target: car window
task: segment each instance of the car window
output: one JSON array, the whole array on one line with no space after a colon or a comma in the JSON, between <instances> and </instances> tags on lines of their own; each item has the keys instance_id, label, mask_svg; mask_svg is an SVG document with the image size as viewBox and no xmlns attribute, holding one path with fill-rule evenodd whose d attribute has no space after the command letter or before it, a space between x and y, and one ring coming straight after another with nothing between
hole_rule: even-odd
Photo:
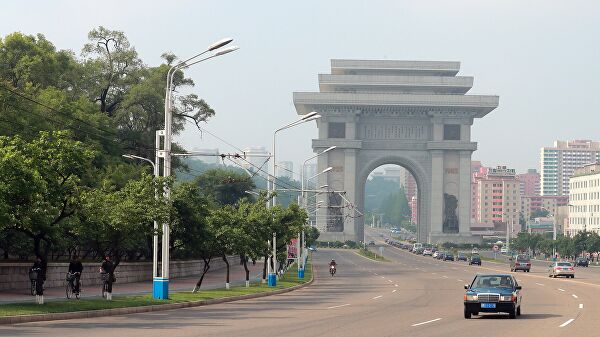
<instances>
[{"instance_id":1,"label":"car window","mask_svg":"<svg viewBox=\"0 0 600 337\"><path fill-rule=\"evenodd\" d=\"M558 266L571 266L571 264L567 262L560 262L562 263L557 263Z\"/></svg>"},{"instance_id":2,"label":"car window","mask_svg":"<svg viewBox=\"0 0 600 337\"><path fill-rule=\"evenodd\" d=\"M512 277L507 275L478 275L474 280L471 286L476 288L483 287L493 287L508 288L512 288L514 283Z\"/></svg>"}]
</instances>

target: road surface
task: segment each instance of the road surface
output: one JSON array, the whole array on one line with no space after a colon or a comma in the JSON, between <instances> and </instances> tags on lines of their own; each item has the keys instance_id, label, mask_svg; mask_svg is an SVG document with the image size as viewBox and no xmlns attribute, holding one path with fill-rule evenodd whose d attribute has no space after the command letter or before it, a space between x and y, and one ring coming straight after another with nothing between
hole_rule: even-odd
<instances>
[{"instance_id":1,"label":"road surface","mask_svg":"<svg viewBox=\"0 0 600 337\"><path fill-rule=\"evenodd\" d=\"M263 298L195 308L102 318L30 323L11 326L0 326L0 336L84 336L88 337L125 336L462 336L600 336L600 322L597 317L600 312L600 269L577 270L577 279L549 279L544 268L534 268L531 273L515 273L523 288L522 316L510 320L507 315L486 315L467 320L463 318L463 287L478 272L507 272L507 264L484 263L482 267L470 266L463 262L444 262L427 257L419 256L385 245L384 256L391 262L375 262L358 255L352 250L320 250L313 254L316 278L313 285L290 293ZM333 278L328 275L327 262L334 257L338 263L338 272ZM382 245L381 238L371 232L373 240Z\"/></svg>"}]
</instances>

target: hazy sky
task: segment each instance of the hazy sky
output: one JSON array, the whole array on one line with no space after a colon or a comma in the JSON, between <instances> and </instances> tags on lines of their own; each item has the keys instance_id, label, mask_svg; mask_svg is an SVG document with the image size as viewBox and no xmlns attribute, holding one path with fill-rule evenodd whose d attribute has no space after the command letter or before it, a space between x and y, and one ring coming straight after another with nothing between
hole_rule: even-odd
<instances>
[{"instance_id":1,"label":"hazy sky","mask_svg":"<svg viewBox=\"0 0 600 337\"><path fill-rule=\"evenodd\" d=\"M42 33L60 49L71 49L79 55L89 30L100 25L112 29L124 31L146 64L157 65L163 52L170 51L182 57L194 55L216 40L230 35L241 49L236 52L190 68L187 73L198 85L192 90L208 101L218 114L206 125L207 129L238 147L264 146L270 149L273 130L298 118L292 100L293 91L318 91L317 74L329 72L330 58L341 58L461 61L460 75L475 76L472 94L495 94L500 96L500 107L474 124L472 138L480 144L473 157L490 166L505 164L520 171L539 167L539 149L558 139L600 139L600 117L597 112L600 101L600 1L507 0L369 1L223 1L23 1L2 1L0 12L0 32L2 36L14 31L30 34ZM311 123L282 133L278 137L278 160L292 160L297 164L312 155L311 141L316 135L316 125ZM191 126L177 140L189 148L218 148L223 152L237 151L208 135L203 136Z\"/></svg>"}]
</instances>

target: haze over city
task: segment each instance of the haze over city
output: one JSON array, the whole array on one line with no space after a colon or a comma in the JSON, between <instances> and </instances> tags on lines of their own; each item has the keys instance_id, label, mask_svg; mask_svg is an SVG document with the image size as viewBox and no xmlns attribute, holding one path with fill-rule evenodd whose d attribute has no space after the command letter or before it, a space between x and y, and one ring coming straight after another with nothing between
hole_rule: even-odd
<instances>
[{"instance_id":1,"label":"haze over city","mask_svg":"<svg viewBox=\"0 0 600 337\"><path fill-rule=\"evenodd\" d=\"M522 172L529 168L539 168L539 151L542 146L551 146L554 140L600 139L597 126L600 118L594 108L599 104L597 75L600 71L600 47L594 42L600 32L596 22L600 12L600 3L593 1L509 1L304 1L300 3L179 1L165 4L143 1L105 1L101 7L108 9L116 6L120 10L100 10L95 2L62 1L7 2L3 4L0 32L42 33L60 49L69 49L79 56L88 31L100 25L124 32L147 65L157 65L163 52L170 51L181 57L191 56L221 37L232 36L241 49L236 53L190 69L186 72L197 84L191 91L203 98L217 111L205 128L237 147L264 146L270 151L273 130L296 119L296 112L292 100L292 91L318 91L317 74L329 72L329 61L334 58L461 61L460 75L476 77L471 94L492 94L500 96L500 106L485 118L475 121L471 137L480 144L472 157L489 166L506 165ZM317 137L314 122L283 132L278 140L279 160L292 160L297 165L312 154L310 138ZM218 148L222 152L240 152L189 124L187 130L176 140L188 148ZM23 11L27 11L27 19L23 20ZM37 10L29 11L33 3Z\"/></svg>"}]
</instances>

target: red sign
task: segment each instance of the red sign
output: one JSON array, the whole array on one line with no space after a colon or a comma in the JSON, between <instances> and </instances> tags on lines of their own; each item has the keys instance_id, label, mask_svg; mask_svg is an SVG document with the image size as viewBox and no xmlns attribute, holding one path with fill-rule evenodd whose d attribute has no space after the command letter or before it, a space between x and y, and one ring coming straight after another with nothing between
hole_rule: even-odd
<instances>
[{"instance_id":1,"label":"red sign","mask_svg":"<svg viewBox=\"0 0 600 337\"><path fill-rule=\"evenodd\" d=\"M297 257L297 249L298 239L293 239L288 243L287 247L288 259L296 259Z\"/></svg>"},{"instance_id":2,"label":"red sign","mask_svg":"<svg viewBox=\"0 0 600 337\"><path fill-rule=\"evenodd\" d=\"M494 251L498 251L499 247L496 245L494 245L493 248Z\"/></svg>"}]
</instances>

